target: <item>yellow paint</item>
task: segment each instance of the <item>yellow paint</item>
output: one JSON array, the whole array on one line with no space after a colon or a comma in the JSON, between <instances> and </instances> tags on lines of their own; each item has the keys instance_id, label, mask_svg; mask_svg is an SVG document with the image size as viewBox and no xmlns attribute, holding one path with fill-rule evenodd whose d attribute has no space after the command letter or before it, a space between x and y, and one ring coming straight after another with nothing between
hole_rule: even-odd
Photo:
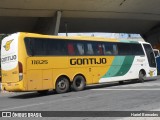
<instances>
[{"instance_id":1,"label":"yellow paint","mask_svg":"<svg viewBox=\"0 0 160 120\"><path fill-rule=\"evenodd\" d=\"M113 56L82 56L63 56L59 57L53 56L55 57L47 56L31 57L27 55L24 40L25 37L50 38L62 39L83 40L108 41L117 42L117 40L115 39L108 39L92 37L68 37L52 36L36 34L28 33L20 33L20 34L18 42L18 61L22 63L23 67L23 77L22 81L19 81L18 65L15 69L7 71L2 71L3 78L2 83L3 81L3 89L5 88L6 90L11 91L35 91L42 90L55 89L55 84L58 77L62 75L67 75L71 82L76 74L83 74L86 79L86 83L89 84L98 83L98 80L109 70L110 66L111 65L114 58ZM97 61L101 58L106 58L108 63L104 64L97 64L77 65L70 65L70 59L72 59L73 58L77 58L75 59L82 58L96 58ZM47 60L48 64L32 64L33 59L34 60ZM14 75L11 73L15 73Z\"/></svg>"},{"instance_id":2,"label":"yellow paint","mask_svg":"<svg viewBox=\"0 0 160 120\"><path fill-rule=\"evenodd\" d=\"M2 70L2 82L18 82L19 81L18 72L18 65L17 67L11 70L6 71Z\"/></svg>"},{"instance_id":3,"label":"yellow paint","mask_svg":"<svg viewBox=\"0 0 160 120\"><path fill-rule=\"evenodd\" d=\"M24 91L23 82L24 81L21 81L17 82L8 82L2 83L2 90L13 91L19 92L20 91Z\"/></svg>"}]
</instances>

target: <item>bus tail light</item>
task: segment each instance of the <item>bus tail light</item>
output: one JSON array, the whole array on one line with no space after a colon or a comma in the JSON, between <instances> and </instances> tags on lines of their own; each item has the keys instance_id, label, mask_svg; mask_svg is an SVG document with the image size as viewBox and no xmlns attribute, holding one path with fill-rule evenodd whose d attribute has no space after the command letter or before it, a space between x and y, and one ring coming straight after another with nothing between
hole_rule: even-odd
<instances>
[{"instance_id":1,"label":"bus tail light","mask_svg":"<svg viewBox=\"0 0 160 120\"><path fill-rule=\"evenodd\" d=\"M23 78L23 66L21 62L18 62L19 74L19 80L22 80Z\"/></svg>"}]
</instances>

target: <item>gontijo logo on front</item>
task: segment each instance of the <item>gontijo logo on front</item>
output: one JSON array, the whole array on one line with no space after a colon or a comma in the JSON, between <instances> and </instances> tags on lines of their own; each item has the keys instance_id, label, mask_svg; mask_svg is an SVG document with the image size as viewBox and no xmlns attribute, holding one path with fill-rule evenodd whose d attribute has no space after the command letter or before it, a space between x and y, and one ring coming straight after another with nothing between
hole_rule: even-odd
<instances>
[{"instance_id":1,"label":"gontijo logo on front","mask_svg":"<svg viewBox=\"0 0 160 120\"><path fill-rule=\"evenodd\" d=\"M10 46L13 40L8 40L10 41L7 41L5 45L2 47L4 47L6 51L10 50Z\"/></svg>"}]
</instances>

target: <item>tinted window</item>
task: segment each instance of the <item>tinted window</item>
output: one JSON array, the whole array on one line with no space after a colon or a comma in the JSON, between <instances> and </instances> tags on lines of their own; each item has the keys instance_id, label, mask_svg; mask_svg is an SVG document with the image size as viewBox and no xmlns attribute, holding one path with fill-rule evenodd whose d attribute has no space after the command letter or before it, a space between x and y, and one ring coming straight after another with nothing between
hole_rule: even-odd
<instances>
[{"instance_id":1,"label":"tinted window","mask_svg":"<svg viewBox=\"0 0 160 120\"><path fill-rule=\"evenodd\" d=\"M85 54L84 45L83 43L78 42L76 45L78 53L77 51L77 55L84 55Z\"/></svg>"},{"instance_id":2,"label":"tinted window","mask_svg":"<svg viewBox=\"0 0 160 120\"><path fill-rule=\"evenodd\" d=\"M103 44L104 54L105 55L117 55L118 51L117 49L117 45L114 43L107 43L107 42Z\"/></svg>"},{"instance_id":3,"label":"tinted window","mask_svg":"<svg viewBox=\"0 0 160 120\"><path fill-rule=\"evenodd\" d=\"M131 44L125 43L120 43L116 44L118 45L118 55L132 55L132 51L130 45Z\"/></svg>"},{"instance_id":4,"label":"tinted window","mask_svg":"<svg viewBox=\"0 0 160 120\"><path fill-rule=\"evenodd\" d=\"M57 40L46 39L36 38L25 38L25 42L27 49L27 53L32 56L50 55L67 55L66 43L65 41Z\"/></svg>"},{"instance_id":5,"label":"tinted window","mask_svg":"<svg viewBox=\"0 0 160 120\"><path fill-rule=\"evenodd\" d=\"M102 44L101 43L93 42L92 45L94 53L94 55L104 55L103 50Z\"/></svg>"},{"instance_id":6,"label":"tinted window","mask_svg":"<svg viewBox=\"0 0 160 120\"><path fill-rule=\"evenodd\" d=\"M156 67L156 63L153 50L152 49L150 45L148 44L143 44L146 52L149 64L150 67Z\"/></svg>"},{"instance_id":7,"label":"tinted window","mask_svg":"<svg viewBox=\"0 0 160 120\"><path fill-rule=\"evenodd\" d=\"M65 41L57 40L45 40L47 41L43 40L45 41L44 45L44 49L45 47L47 48L43 50L46 50L46 55L67 55L66 44L66 42Z\"/></svg>"},{"instance_id":8,"label":"tinted window","mask_svg":"<svg viewBox=\"0 0 160 120\"><path fill-rule=\"evenodd\" d=\"M67 41L67 47L68 55L84 55L85 54L84 51L84 43L83 42L71 41Z\"/></svg>"},{"instance_id":9,"label":"tinted window","mask_svg":"<svg viewBox=\"0 0 160 120\"><path fill-rule=\"evenodd\" d=\"M25 42L27 50L27 53L32 56L42 56L46 55L50 56L68 55L74 56L75 55L113 55L144 55L144 53L141 44L137 44L121 43L102 42L86 41L81 41L75 40L77 41L71 40L52 39L42 38L25 38Z\"/></svg>"},{"instance_id":10,"label":"tinted window","mask_svg":"<svg viewBox=\"0 0 160 120\"><path fill-rule=\"evenodd\" d=\"M144 55L144 52L142 47L141 44L130 44L132 50L132 54L135 55Z\"/></svg>"},{"instance_id":11,"label":"tinted window","mask_svg":"<svg viewBox=\"0 0 160 120\"><path fill-rule=\"evenodd\" d=\"M85 54L88 55L94 55L93 45L94 44L90 42L86 42L85 45Z\"/></svg>"}]
</instances>

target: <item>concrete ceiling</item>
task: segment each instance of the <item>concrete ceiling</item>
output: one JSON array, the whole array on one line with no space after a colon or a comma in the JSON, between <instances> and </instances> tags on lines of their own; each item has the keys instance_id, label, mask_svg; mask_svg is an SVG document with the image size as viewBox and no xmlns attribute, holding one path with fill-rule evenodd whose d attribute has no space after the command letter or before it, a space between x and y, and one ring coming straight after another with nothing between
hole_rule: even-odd
<instances>
[{"instance_id":1,"label":"concrete ceiling","mask_svg":"<svg viewBox=\"0 0 160 120\"><path fill-rule=\"evenodd\" d=\"M62 17L61 21L60 32L65 32L65 23L69 24L68 25L68 32L117 32L138 33L143 34L149 31L156 26L160 25L160 0L0 0L0 33L10 33L19 31L23 31L32 32L39 18L50 18L54 17L57 11L62 11Z\"/></svg>"}]
</instances>

